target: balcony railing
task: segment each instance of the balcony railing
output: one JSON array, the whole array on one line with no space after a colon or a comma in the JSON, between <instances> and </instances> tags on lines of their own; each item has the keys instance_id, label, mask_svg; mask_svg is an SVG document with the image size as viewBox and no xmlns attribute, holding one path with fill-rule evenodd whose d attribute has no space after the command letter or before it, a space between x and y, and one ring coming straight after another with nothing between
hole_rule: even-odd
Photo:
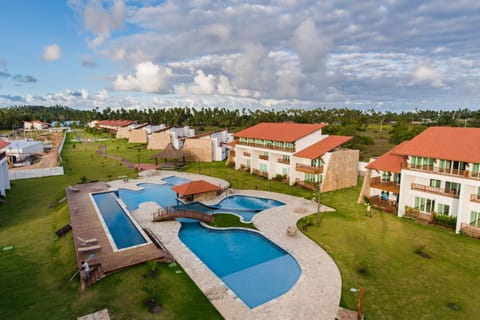
<instances>
[{"instance_id":1,"label":"balcony railing","mask_svg":"<svg viewBox=\"0 0 480 320\"><path fill-rule=\"evenodd\" d=\"M290 164L290 160L288 160L281 158L279 158L277 159L278 163L286 164Z\"/></svg>"},{"instance_id":2,"label":"balcony railing","mask_svg":"<svg viewBox=\"0 0 480 320\"><path fill-rule=\"evenodd\" d=\"M470 200L473 202L475 202L480 203L480 195L476 194L471 194Z\"/></svg>"},{"instance_id":3,"label":"balcony railing","mask_svg":"<svg viewBox=\"0 0 480 320\"><path fill-rule=\"evenodd\" d=\"M431 186L414 183L411 184L411 189L413 190L417 190L434 194L437 194L454 198L458 199L459 197L459 192L455 190L447 190L442 188L432 187Z\"/></svg>"},{"instance_id":4,"label":"balcony railing","mask_svg":"<svg viewBox=\"0 0 480 320\"><path fill-rule=\"evenodd\" d=\"M388 212L392 213L397 214L397 208L398 210L397 202L395 201L389 200L385 200L381 199L381 197L377 195L378 196L373 196L369 198L369 200L373 207Z\"/></svg>"},{"instance_id":5,"label":"balcony railing","mask_svg":"<svg viewBox=\"0 0 480 320\"><path fill-rule=\"evenodd\" d=\"M306 189L313 190L317 190L318 188L318 183L310 182L311 181L306 181L298 179L296 179L296 185L297 185Z\"/></svg>"},{"instance_id":6,"label":"balcony railing","mask_svg":"<svg viewBox=\"0 0 480 320\"><path fill-rule=\"evenodd\" d=\"M258 169L253 169L252 172L252 174L264 177L268 177L268 171L262 171Z\"/></svg>"},{"instance_id":7,"label":"balcony railing","mask_svg":"<svg viewBox=\"0 0 480 320\"><path fill-rule=\"evenodd\" d=\"M243 152L243 156L247 157L251 157L251 153L247 152Z\"/></svg>"},{"instance_id":8,"label":"balcony railing","mask_svg":"<svg viewBox=\"0 0 480 320\"><path fill-rule=\"evenodd\" d=\"M240 168L245 171L250 171L250 166L249 166L242 164L241 163Z\"/></svg>"},{"instance_id":9,"label":"balcony railing","mask_svg":"<svg viewBox=\"0 0 480 320\"><path fill-rule=\"evenodd\" d=\"M400 184L392 181L382 181L382 177L373 177L370 182L370 186L381 190L389 191L395 193L399 193L400 191Z\"/></svg>"},{"instance_id":10,"label":"balcony railing","mask_svg":"<svg viewBox=\"0 0 480 320\"><path fill-rule=\"evenodd\" d=\"M237 145L240 145L254 147L264 149L275 150L279 151L283 151L292 153L295 152L295 148L293 147L294 148L281 147L273 145L269 145L253 143L249 143L237 141Z\"/></svg>"},{"instance_id":11,"label":"balcony railing","mask_svg":"<svg viewBox=\"0 0 480 320\"><path fill-rule=\"evenodd\" d=\"M470 174L468 170L454 169L450 168L452 169L441 168L429 165L416 165L408 164L406 168L417 171L422 171L429 172L438 173L456 176L465 177L479 178L479 174L478 173L472 174Z\"/></svg>"},{"instance_id":12,"label":"balcony railing","mask_svg":"<svg viewBox=\"0 0 480 320\"><path fill-rule=\"evenodd\" d=\"M433 219L433 215L429 213L422 212L418 209L410 207L406 207L405 210L405 216L414 218L416 220L420 222L428 223L432 223Z\"/></svg>"},{"instance_id":13,"label":"balcony railing","mask_svg":"<svg viewBox=\"0 0 480 320\"><path fill-rule=\"evenodd\" d=\"M462 232L471 237L473 237L479 239L480 239L480 228L473 226L470 225L466 223L461 223L461 232Z\"/></svg>"},{"instance_id":14,"label":"balcony railing","mask_svg":"<svg viewBox=\"0 0 480 320\"><path fill-rule=\"evenodd\" d=\"M259 159L265 160L269 160L269 156L267 155L259 155Z\"/></svg>"},{"instance_id":15,"label":"balcony railing","mask_svg":"<svg viewBox=\"0 0 480 320\"><path fill-rule=\"evenodd\" d=\"M323 173L323 166L316 167L308 166L310 165L298 164L297 162L296 166L296 170L302 172L314 174L319 174Z\"/></svg>"}]
</instances>

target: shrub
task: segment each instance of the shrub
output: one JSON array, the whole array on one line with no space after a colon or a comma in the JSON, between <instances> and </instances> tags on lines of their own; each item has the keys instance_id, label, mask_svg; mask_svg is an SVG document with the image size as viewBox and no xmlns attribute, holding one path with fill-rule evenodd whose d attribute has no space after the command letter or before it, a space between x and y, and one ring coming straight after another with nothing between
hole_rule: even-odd
<instances>
[{"instance_id":1,"label":"shrub","mask_svg":"<svg viewBox=\"0 0 480 320\"><path fill-rule=\"evenodd\" d=\"M435 214L433 218L433 222L438 225L440 225L451 229L455 229L456 227L457 221L457 217L451 216Z\"/></svg>"}]
</instances>

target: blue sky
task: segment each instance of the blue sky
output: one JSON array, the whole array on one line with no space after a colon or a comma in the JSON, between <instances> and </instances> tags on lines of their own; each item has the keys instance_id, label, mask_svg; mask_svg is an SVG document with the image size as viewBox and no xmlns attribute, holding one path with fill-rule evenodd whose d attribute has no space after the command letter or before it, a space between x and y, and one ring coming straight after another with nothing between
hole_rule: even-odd
<instances>
[{"instance_id":1,"label":"blue sky","mask_svg":"<svg viewBox=\"0 0 480 320\"><path fill-rule=\"evenodd\" d=\"M480 2L467 0L457 1L434 0L430 1L391 0L381 1L302 0L224 1L195 0L191 1L103 1L99 0L39 1L16 0L0 2L0 107L23 104L51 105L60 104L77 108L108 107L137 108L179 106L223 106L231 108L346 107L363 109L392 110L477 108L480 95L480 35Z\"/></svg>"}]
</instances>

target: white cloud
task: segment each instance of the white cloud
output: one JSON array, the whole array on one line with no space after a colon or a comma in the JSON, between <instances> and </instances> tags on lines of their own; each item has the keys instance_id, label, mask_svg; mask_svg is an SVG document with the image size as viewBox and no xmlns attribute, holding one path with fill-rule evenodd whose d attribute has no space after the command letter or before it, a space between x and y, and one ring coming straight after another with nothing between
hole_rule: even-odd
<instances>
[{"instance_id":1,"label":"white cloud","mask_svg":"<svg viewBox=\"0 0 480 320\"><path fill-rule=\"evenodd\" d=\"M436 88L445 88L446 84L442 81L442 77L440 73L436 70L430 66L426 64L421 64L414 70L412 75L414 79L410 83L410 85L414 85L418 84L427 83Z\"/></svg>"},{"instance_id":2,"label":"white cloud","mask_svg":"<svg viewBox=\"0 0 480 320\"><path fill-rule=\"evenodd\" d=\"M117 75L114 84L115 89L121 91L139 91L151 93L167 93L172 89L169 80L172 75L172 71L170 68L154 64L151 62L144 62L136 65L136 73L133 75Z\"/></svg>"},{"instance_id":3,"label":"white cloud","mask_svg":"<svg viewBox=\"0 0 480 320\"><path fill-rule=\"evenodd\" d=\"M52 44L44 47L43 55L43 59L47 61L54 61L58 60L61 56L61 48L56 44Z\"/></svg>"}]
</instances>

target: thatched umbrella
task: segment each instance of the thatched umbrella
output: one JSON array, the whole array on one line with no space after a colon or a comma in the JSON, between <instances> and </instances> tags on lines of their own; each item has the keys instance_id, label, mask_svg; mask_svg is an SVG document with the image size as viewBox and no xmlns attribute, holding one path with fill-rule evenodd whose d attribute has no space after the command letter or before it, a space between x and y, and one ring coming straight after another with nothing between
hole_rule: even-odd
<instances>
[{"instance_id":1,"label":"thatched umbrella","mask_svg":"<svg viewBox=\"0 0 480 320\"><path fill-rule=\"evenodd\" d=\"M186 154L183 151L175 149L175 148L170 142L165 148L165 149L158 153L153 156L155 160L156 165L158 165L158 159L164 159L164 163L173 162L176 166L178 162L185 162L185 158Z\"/></svg>"}]
</instances>

